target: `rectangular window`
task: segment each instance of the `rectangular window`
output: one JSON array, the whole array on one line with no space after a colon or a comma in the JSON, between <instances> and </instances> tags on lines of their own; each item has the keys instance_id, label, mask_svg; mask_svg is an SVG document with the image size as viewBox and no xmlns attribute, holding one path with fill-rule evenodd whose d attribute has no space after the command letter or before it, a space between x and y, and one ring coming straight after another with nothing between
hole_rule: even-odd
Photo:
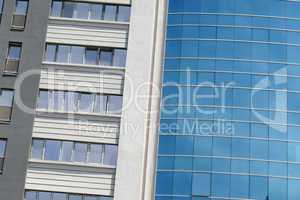
<instances>
[{"instance_id":1,"label":"rectangular window","mask_svg":"<svg viewBox=\"0 0 300 200\"><path fill-rule=\"evenodd\" d=\"M105 114L107 109L107 101L108 97L103 95L96 95L95 99L94 112L98 113Z\"/></svg>"},{"instance_id":2,"label":"rectangular window","mask_svg":"<svg viewBox=\"0 0 300 200\"><path fill-rule=\"evenodd\" d=\"M48 91L44 90L41 90L39 93L37 108L41 110L47 111L48 109L49 103L48 99L49 99L48 95Z\"/></svg>"},{"instance_id":3,"label":"rectangular window","mask_svg":"<svg viewBox=\"0 0 300 200\"><path fill-rule=\"evenodd\" d=\"M115 166L117 162L117 155L118 147L115 145L105 145L104 156L103 164L107 165L111 165Z\"/></svg>"},{"instance_id":4,"label":"rectangular window","mask_svg":"<svg viewBox=\"0 0 300 200\"><path fill-rule=\"evenodd\" d=\"M126 63L127 49L118 49L108 48L104 47L104 48L95 47L73 46L65 45L47 44L46 47L44 59L47 62L69 63L74 64L84 64L97 65L99 64L103 66L108 66L125 67Z\"/></svg>"},{"instance_id":5,"label":"rectangular window","mask_svg":"<svg viewBox=\"0 0 300 200\"><path fill-rule=\"evenodd\" d=\"M89 17L89 4L87 3L77 3L76 8L76 18L83 19L88 19Z\"/></svg>"},{"instance_id":6,"label":"rectangular window","mask_svg":"<svg viewBox=\"0 0 300 200\"><path fill-rule=\"evenodd\" d=\"M83 64L84 61L85 49L84 47L76 46L72 46L71 49L71 61L69 62L73 63L78 64Z\"/></svg>"},{"instance_id":7,"label":"rectangular window","mask_svg":"<svg viewBox=\"0 0 300 200\"><path fill-rule=\"evenodd\" d=\"M1 89L0 90L0 121L10 121L11 119L12 110L13 102L14 91L13 90Z\"/></svg>"},{"instance_id":8,"label":"rectangular window","mask_svg":"<svg viewBox=\"0 0 300 200\"><path fill-rule=\"evenodd\" d=\"M53 91L53 90L40 90L38 99L37 103L37 107L39 111L49 112L83 112L105 114L113 114L120 115L122 112L122 106L123 96L117 95L111 95L97 94L78 92Z\"/></svg>"},{"instance_id":9,"label":"rectangular window","mask_svg":"<svg viewBox=\"0 0 300 200\"><path fill-rule=\"evenodd\" d=\"M45 146L45 160L51 160L55 161L59 160L60 150L61 142L59 141L51 140L47 140Z\"/></svg>"},{"instance_id":10,"label":"rectangular window","mask_svg":"<svg viewBox=\"0 0 300 200\"><path fill-rule=\"evenodd\" d=\"M67 141L51 140L33 139L31 147L31 158L39 160L61 161L66 162L74 162L96 164L100 165L102 164L115 166L117 159L117 149L118 149L117 145L103 144L91 144L80 142ZM0 151L1 154L1 148Z\"/></svg>"},{"instance_id":11,"label":"rectangular window","mask_svg":"<svg viewBox=\"0 0 300 200\"><path fill-rule=\"evenodd\" d=\"M20 15L26 15L28 10L28 2L30 1L26 0L16 0L16 3L15 14Z\"/></svg>"},{"instance_id":12,"label":"rectangular window","mask_svg":"<svg viewBox=\"0 0 300 200\"><path fill-rule=\"evenodd\" d=\"M64 111L64 105L65 95L64 91L53 91L52 94L52 101L50 107L50 109L53 109L55 111L62 111L60 112Z\"/></svg>"},{"instance_id":13,"label":"rectangular window","mask_svg":"<svg viewBox=\"0 0 300 200\"><path fill-rule=\"evenodd\" d=\"M36 159L43 159L44 142L43 140L38 140L36 139L32 141L31 154L31 158Z\"/></svg>"},{"instance_id":14,"label":"rectangular window","mask_svg":"<svg viewBox=\"0 0 300 200\"><path fill-rule=\"evenodd\" d=\"M102 145L95 144L91 144L90 146L88 160L89 163L96 163L100 164L101 163L102 153Z\"/></svg>"},{"instance_id":15,"label":"rectangular window","mask_svg":"<svg viewBox=\"0 0 300 200\"><path fill-rule=\"evenodd\" d=\"M118 10L118 14L117 21L125 22L129 22L130 18L130 7L126 6L119 6Z\"/></svg>"},{"instance_id":16,"label":"rectangular window","mask_svg":"<svg viewBox=\"0 0 300 200\"><path fill-rule=\"evenodd\" d=\"M74 154L74 161L77 162L86 162L87 154L87 144L81 143L75 143Z\"/></svg>"},{"instance_id":17,"label":"rectangular window","mask_svg":"<svg viewBox=\"0 0 300 200\"><path fill-rule=\"evenodd\" d=\"M0 139L0 173L2 172L4 165L5 155L6 149L6 145L7 141L2 139Z\"/></svg>"},{"instance_id":18,"label":"rectangular window","mask_svg":"<svg viewBox=\"0 0 300 200\"><path fill-rule=\"evenodd\" d=\"M122 110L122 105L123 97L121 96L116 96L116 95L114 96L112 95L107 98L109 98L108 101L108 107L107 112L111 114L121 114Z\"/></svg>"},{"instance_id":19,"label":"rectangular window","mask_svg":"<svg viewBox=\"0 0 300 200\"><path fill-rule=\"evenodd\" d=\"M85 57L85 64L87 64L96 65L98 62L98 49L96 48L86 48Z\"/></svg>"},{"instance_id":20,"label":"rectangular window","mask_svg":"<svg viewBox=\"0 0 300 200\"><path fill-rule=\"evenodd\" d=\"M16 74L18 71L21 55L22 45L21 43L9 43L7 56L6 60L6 64L4 69L4 73L7 74Z\"/></svg>"},{"instance_id":21,"label":"rectangular window","mask_svg":"<svg viewBox=\"0 0 300 200\"><path fill-rule=\"evenodd\" d=\"M93 95L88 93L82 93L81 95L80 93L79 100L79 106L78 111L81 112L92 112L93 102Z\"/></svg>"},{"instance_id":22,"label":"rectangular window","mask_svg":"<svg viewBox=\"0 0 300 200\"><path fill-rule=\"evenodd\" d=\"M47 44L46 48L45 57L45 61L50 62L54 62L56 61L56 57L57 45Z\"/></svg>"},{"instance_id":23,"label":"rectangular window","mask_svg":"<svg viewBox=\"0 0 300 200\"><path fill-rule=\"evenodd\" d=\"M91 4L90 17L90 19L99 20L103 19L102 18L103 12L103 5L101 4Z\"/></svg>"},{"instance_id":24,"label":"rectangular window","mask_svg":"<svg viewBox=\"0 0 300 200\"><path fill-rule=\"evenodd\" d=\"M100 54L100 65L107 66L112 66L113 56L113 52L110 50L101 49Z\"/></svg>"},{"instance_id":25,"label":"rectangular window","mask_svg":"<svg viewBox=\"0 0 300 200\"><path fill-rule=\"evenodd\" d=\"M61 160L64 161L68 162L72 161L72 156L73 146L73 142L65 141L62 144L62 153Z\"/></svg>"},{"instance_id":26,"label":"rectangular window","mask_svg":"<svg viewBox=\"0 0 300 200\"><path fill-rule=\"evenodd\" d=\"M4 4L4 0L0 0L0 23L1 21L3 10Z\"/></svg>"},{"instance_id":27,"label":"rectangular window","mask_svg":"<svg viewBox=\"0 0 300 200\"><path fill-rule=\"evenodd\" d=\"M56 17L60 17L62 12L63 1L59 0L53 0L52 3L51 16Z\"/></svg>"},{"instance_id":28,"label":"rectangular window","mask_svg":"<svg viewBox=\"0 0 300 200\"><path fill-rule=\"evenodd\" d=\"M57 51L57 56L56 61L60 63L68 63L69 61L70 50L70 46L64 45L59 45Z\"/></svg>"},{"instance_id":29,"label":"rectangular window","mask_svg":"<svg viewBox=\"0 0 300 200\"><path fill-rule=\"evenodd\" d=\"M117 12L117 6L111 5L106 5L105 8L104 14L104 18L102 19L109 21L114 21L116 20Z\"/></svg>"},{"instance_id":30,"label":"rectangular window","mask_svg":"<svg viewBox=\"0 0 300 200\"><path fill-rule=\"evenodd\" d=\"M29 1L27 0L16 0L15 12L14 13L12 23L12 28L14 29L18 29L23 30L25 28L27 12L28 12L28 7Z\"/></svg>"},{"instance_id":31,"label":"rectangular window","mask_svg":"<svg viewBox=\"0 0 300 200\"><path fill-rule=\"evenodd\" d=\"M75 3L71 2L64 2L63 6L62 17L70 18L74 17L74 13L76 5Z\"/></svg>"},{"instance_id":32,"label":"rectangular window","mask_svg":"<svg viewBox=\"0 0 300 200\"><path fill-rule=\"evenodd\" d=\"M127 50L123 49L115 49L114 52L113 62L113 66L121 67L125 67L126 66L126 62Z\"/></svg>"},{"instance_id":33,"label":"rectangular window","mask_svg":"<svg viewBox=\"0 0 300 200\"><path fill-rule=\"evenodd\" d=\"M78 98L79 94L75 92L65 92L64 98L65 96L64 103L65 103L64 107L64 111L69 112L76 112L77 110L78 102Z\"/></svg>"},{"instance_id":34,"label":"rectangular window","mask_svg":"<svg viewBox=\"0 0 300 200\"><path fill-rule=\"evenodd\" d=\"M29 190L25 192L25 200L112 200L112 197L104 196L100 196L81 194L83 195L79 194L78 195L66 193L58 192L49 192L35 191L31 191Z\"/></svg>"},{"instance_id":35,"label":"rectangular window","mask_svg":"<svg viewBox=\"0 0 300 200\"><path fill-rule=\"evenodd\" d=\"M131 10L129 6L103 4L101 3L91 3L75 2L69 1L53 0L52 5L51 12L51 16L54 17L60 17L71 18L82 19L101 20L112 21L129 22L130 18L130 10Z\"/></svg>"}]
</instances>

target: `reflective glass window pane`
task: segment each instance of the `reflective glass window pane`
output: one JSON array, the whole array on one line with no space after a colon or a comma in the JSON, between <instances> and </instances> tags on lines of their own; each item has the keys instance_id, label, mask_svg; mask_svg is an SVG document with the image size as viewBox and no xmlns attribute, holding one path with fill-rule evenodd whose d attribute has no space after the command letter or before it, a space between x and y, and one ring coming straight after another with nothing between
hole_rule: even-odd
<instances>
[{"instance_id":1,"label":"reflective glass window pane","mask_svg":"<svg viewBox=\"0 0 300 200\"><path fill-rule=\"evenodd\" d=\"M48 98L49 91L45 90L41 90L39 93L38 102L37 106L39 108L37 109L48 110L49 102L49 96Z\"/></svg>"},{"instance_id":2,"label":"reflective glass window pane","mask_svg":"<svg viewBox=\"0 0 300 200\"><path fill-rule=\"evenodd\" d=\"M212 174L212 195L216 197L228 197L229 195L230 190L229 189L230 181L230 177L229 175L221 174Z\"/></svg>"},{"instance_id":3,"label":"reflective glass window pane","mask_svg":"<svg viewBox=\"0 0 300 200\"><path fill-rule=\"evenodd\" d=\"M250 146L251 152L251 156L252 158L263 159L268 159L268 142L263 140L251 140L251 148Z\"/></svg>"},{"instance_id":4,"label":"reflective glass window pane","mask_svg":"<svg viewBox=\"0 0 300 200\"><path fill-rule=\"evenodd\" d=\"M204 156L210 156L212 152L212 138L210 137L195 137L194 140L194 153L195 155Z\"/></svg>"},{"instance_id":5,"label":"reflective glass window pane","mask_svg":"<svg viewBox=\"0 0 300 200\"><path fill-rule=\"evenodd\" d=\"M83 64L84 57L85 53L85 48L83 47L76 46L72 46L71 51L71 61L69 62L79 64Z\"/></svg>"},{"instance_id":6,"label":"reflective glass window pane","mask_svg":"<svg viewBox=\"0 0 300 200\"><path fill-rule=\"evenodd\" d=\"M96 65L98 62L98 49L94 48L86 48L85 55L85 64L87 64Z\"/></svg>"},{"instance_id":7,"label":"reflective glass window pane","mask_svg":"<svg viewBox=\"0 0 300 200\"><path fill-rule=\"evenodd\" d=\"M191 173L181 172L176 172L174 173L173 186L173 193L177 195L186 195L191 193L192 189L192 175Z\"/></svg>"},{"instance_id":8,"label":"reflective glass window pane","mask_svg":"<svg viewBox=\"0 0 300 200\"><path fill-rule=\"evenodd\" d=\"M25 194L25 200L37 200L37 192L33 191L27 191Z\"/></svg>"},{"instance_id":9,"label":"reflective glass window pane","mask_svg":"<svg viewBox=\"0 0 300 200\"><path fill-rule=\"evenodd\" d=\"M88 19L89 15L89 4L87 3L76 3L76 18L83 19Z\"/></svg>"},{"instance_id":10,"label":"reflective glass window pane","mask_svg":"<svg viewBox=\"0 0 300 200\"><path fill-rule=\"evenodd\" d=\"M64 2L63 7L63 11L62 16L68 18L72 18L74 16L74 12L75 10L76 4L72 2Z\"/></svg>"},{"instance_id":11,"label":"reflective glass window pane","mask_svg":"<svg viewBox=\"0 0 300 200\"><path fill-rule=\"evenodd\" d=\"M269 144L269 156L270 160L277 160L286 161L287 159L287 143L285 142L274 141L270 141Z\"/></svg>"},{"instance_id":12,"label":"reflective glass window pane","mask_svg":"<svg viewBox=\"0 0 300 200\"><path fill-rule=\"evenodd\" d=\"M55 111L63 111L64 109L64 102L65 98L64 100L65 95L64 91L52 91L52 100L51 104L52 102L51 108Z\"/></svg>"},{"instance_id":13,"label":"reflective glass window pane","mask_svg":"<svg viewBox=\"0 0 300 200\"><path fill-rule=\"evenodd\" d=\"M56 17L60 17L62 12L63 1L57 0L53 0L52 3L51 16Z\"/></svg>"},{"instance_id":14,"label":"reflective glass window pane","mask_svg":"<svg viewBox=\"0 0 300 200\"><path fill-rule=\"evenodd\" d=\"M117 145L105 145L104 156L103 164L107 165L111 165L115 166L117 162L117 157L118 149Z\"/></svg>"},{"instance_id":15,"label":"reflective glass window pane","mask_svg":"<svg viewBox=\"0 0 300 200\"><path fill-rule=\"evenodd\" d=\"M59 45L58 48L57 52L57 56L56 61L59 62L63 63L67 63L69 62L69 58L70 50L71 49L70 46L63 45Z\"/></svg>"},{"instance_id":16,"label":"reflective glass window pane","mask_svg":"<svg viewBox=\"0 0 300 200\"><path fill-rule=\"evenodd\" d=\"M74 161L79 162L86 162L87 158L86 160L87 156L87 144L81 143L75 143L74 153L73 158Z\"/></svg>"},{"instance_id":17,"label":"reflective glass window pane","mask_svg":"<svg viewBox=\"0 0 300 200\"><path fill-rule=\"evenodd\" d=\"M84 196L84 200L98 200L98 197L94 196ZM101 200L101 196L100 199Z\"/></svg>"},{"instance_id":18,"label":"reflective glass window pane","mask_svg":"<svg viewBox=\"0 0 300 200\"><path fill-rule=\"evenodd\" d=\"M3 89L1 90L0 88L0 106L7 107L12 107L13 101L14 91L10 90Z\"/></svg>"},{"instance_id":19,"label":"reflective glass window pane","mask_svg":"<svg viewBox=\"0 0 300 200\"><path fill-rule=\"evenodd\" d=\"M125 22L129 22L130 16L130 7L128 6L119 6L118 11L117 21Z\"/></svg>"},{"instance_id":20,"label":"reflective glass window pane","mask_svg":"<svg viewBox=\"0 0 300 200\"><path fill-rule=\"evenodd\" d=\"M192 170L193 166L193 159L191 158L185 157L181 157L177 156L179 157L175 157L174 162L174 169L179 170Z\"/></svg>"},{"instance_id":21,"label":"reflective glass window pane","mask_svg":"<svg viewBox=\"0 0 300 200\"><path fill-rule=\"evenodd\" d=\"M229 159L213 158L212 161L212 171L219 172L229 172L230 170L230 161Z\"/></svg>"},{"instance_id":22,"label":"reflective glass window pane","mask_svg":"<svg viewBox=\"0 0 300 200\"><path fill-rule=\"evenodd\" d=\"M210 174L206 174L198 173L197 174L193 174L192 192L193 195L210 196Z\"/></svg>"},{"instance_id":23,"label":"reflective glass window pane","mask_svg":"<svg viewBox=\"0 0 300 200\"><path fill-rule=\"evenodd\" d=\"M250 173L255 174L264 175L268 175L268 163L263 161L250 161Z\"/></svg>"},{"instance_id":24,"label":"reflective glass window pane","mask_svg":"<svg viewBox=\"0 0 300 200\"><path fill-rule=\"evenodd\" d=\"M276 200L288 199L287 198L287 181L286 179L274 178L269 178L269 199Z\"/></svg>"},{"instance_id":25,"label":"reflective glass window pane","mask_svg":"<svg viewBox=\"0 0 300 200\"><path fill-rule=\"evenodd\" d=\"M126 62L127 50L123 49L115 49L114 51L113 62L113 66L124 67L126 66Z\"/></svg>"},{"instance_id":26,"label":"reflective glass window pane","mask_svg":"<svg viewBox=\"0 0 300 200\"><path fill-rule=\"evenodd\" d=\"M121 114L122 110L122 108L123 96L119 96L113 95L108 97L108 107L107 109L108 113L113 114Z\"/></svg>"},{"instance_id":27,"label":"reflective glass window pane","mask_svg":"<svg viewBox=\"0 0 300 200\"><path fill-rule=\"evenodd\" d=\"M59 160L60 152L61 142L59 141L51 140L47 140L45 144L45 160L55 160L53 161Z\"/></svg>"},{"instance_id":28,"label":"reflective glass window pane","mask_svg":"<svg viewBox=\"0 0 300 200\"><path fill-rule=\"evenodd\" d=\"M19 60L21 55L21 44L9 44L8 56L7 57L8 59Z\"/></svg>"},{"instance_id":29,"label":"reflective glass window pane","mask_svg":"<svg viewBox=\"0 0 300 200\"><path fill-rule=\"evenodd\" d=\"M102 18L103 9L103 5L99 4L91 4L90 7L91 5L90 12L90 19L101 20Z\"/></svg>"},{"instance_id":30,"label":"reflective glass window pane","mask_svg":"<svg viewBox=\"0 0 300 200\"><path fill-rule=\"evenodd\" d=\"M0 16L2 14L3 10L4 0L0 0Z\"/></svg>"},{"instance_id":31,"label":"reflective glass window pane","mask_svg":"<svg viewBox=\"0 0 300 200\"><path fill-rule=\"evenodd\" d=\"M231 139L229 138L214 138L213 141L213 155L216 156L230 156L231 152Z\"/></svg>"},{"instance_id":32,"label":"reflective glass window pane","mask_svg":"<svg viewBox=\"0 0 300 200\"><path fill-rule=\"evenodd\" d=\"M79 94L75 92L66 92L65 94L64 101L65 105L64 106L65 111L74 112L78 111L77 110Z\"/></svg>"},{"instance_id":33,"label":"reflective glass window pane","mask_svg":"<svg viewBox=\"0 0 300 200\"><path fill-rule=\"evenodd\" d=\"M51 62L55 62L56 60L55 61L56 57L56 53L57 45L47 44L46 50L45 61Z\"/></svg>"},{"instance_id":34,"label":"reflective glass window pane","mask_svg":"<svg viewBox=\"0 0 300 200\"><path fill-rule=\"evenodd\" d=\"M113 200L113 197L101 197L101 199L99 200Z\"/></svg>"},{"instance_id":35,"label":"reflective glass window pane","mask_svg":"<svg viewBox=\"0 0 300 200\"><path fill-rule=\"evenodd\" d=\"M100 53L100 65L107 66L112 66L113 62L113 52L110 50L101 50Z\"/></svg>"},{"instance_id":36,"label":"reflective glass window pane","mask_svg":"<svg viewBox=\"0 0 300 200\"><path fill-rule=\"evenodd\" d=\"M88 159L89 164L90 163L96 163L100 164L101 163L102 153L102 145L95 144L91 144L90 147Z\"/></svg>"},{"instance_id":37,"label":"reflective glass window pane","mask_svg":"<svg viewBox=\"0 0 300 200\"><path fill-rule=\"evenodd\" d=\"M231 197L238 198L243 198L248 197L249 189L249 176L233 175L231 175Z\"/></svg>"},{"instance_id":38,"label":"reflective glass window pane","mask_svg":"<svg viewBox=\"0 0 300 200\"><path fill-rule=\"evenodd\" d=\"M28 6L28 0L17 0L16 3L15 13L19 15L25 15L27 14Z\"/></svg>"},{"instance_id":39,"label":"reflective glass window pane","mask_svg":"<svg viewBox=\"0 0 300 200\"><path fill-rule=\"evenodd\" d=\"M96 95L95 100L94 112L98 113L102 113L102 114L106 113L107 107L107 101L108 97L103 95Z\"/></svg>"},{"instance_id":40,"label":"reflective glass window pane","mask_svg":"<svg viewBox=\"0 0 300 200\"><path fill-rule=\"evenodd\" d=\"M93 104L94 95L86 93L81 93L80 95L79 102L79 106L78 111L81 112L92 112Z\"/></svg>"},{"instance_id":41,"label":"reflective glass window pane","mask_svg":"<svg viewBox=\"0 0 300 200\"><path fill-rule=\"evenodd\" d=\"M53 193L53 200L67 200L67 194L63 193Z\"/></svg>"},{"instance_id":42,"label":"reflective glass window pane","mask_svg":"<svg viewBox=\"0 0 300 200\"><path fill-rule=\"evenodd\" d=\"M7 142L4 140L0 140L0 158L4 158L5 155L6 145Z\"/></svg>"},{"instance_id":43,"label":"reflective glass window pane","mask_svg":"<svg viewBox=\"0 0 300 200\"><path fill-rule=\"evenodd\" d=\"M236 173L249 173L249 161L247 160L242 160L232 159L231 162L231 172Z\"/></svg>"},{"instance_id":44,"label":"reflective glass window pane","mask_svg":"<svg viewBox=\"0 0 300 200\"><path fill-rule=\"evenodd\" d=\"M38 159L42 159L43 156L44 142L43 140L38 140L34 139L32 142L31 154L31 158Z\"/></svg>"},{"instance_id":45,"label":"reflective glass window pane","mask_svg":"<svg viewBox=\"0 0 300 200\"><path fill-rule=\"evenodd\" d=\"M51 200L51 193L49 192L39 192L38 195L38 199L41 200Z\"/></svg>"},{"instance_id":46,"label":"reflective glass window pane","mask_svg":"<svg viewBox=\"0 0 300 200\"><path fill-rule=\"evenodd\" d=\"M285 163L280 163L270 162L269 169L269 174L273 176L286 176L287 174L287 164Z\"/></svg>"},{"instance_id":47,"label":"reflective glass window pane","mask_svg":"<svg viewBox=\"0 0 300 200\"><path fill-rule=\"evenodd\" d=\"M250 198L253 199L267 199L268 193L268 178L264 177L254 176L250 176Z\"/></svg>"},{"instance_id":48,"label":"reflective glass window pane","mask_svg":"<svg viewBox=\"0 0 300 200\"><path fill-rule=\"evenodd\" d=\"M62 144L62 153L61 160L64 161L71 161L72 159L73 143L73 142L64 141Z\"/></svg>"},{"instance_id":49,"label":"reflective glass window pane","mask_svg":"<svg viewBox=\"0 0 300 200\"><path fill-rule=\"evenodd\" d=\"M299 190L300 180L295 180L292 179L288 180L288 199L291 200L298 200L300 199L300 195Z\"/></svg>"},{"instance_id":50,"label":"reflective glass window pane","mask_svg":"<svg viewBox=\"0 0 300 200\"><path fill-rule=\"evenodd\" d=\"M247 157L245 158L249 157L250 146L249 141L248 139L241 139L233 138L232 141L232 156L235 157Z\"/></svg>"},{"instance_id":51,"label":"reflective glass window pane","mask_svg":"<svg viewBox=\"0 0 300 200\"><path fill-rule=\"evenodd\" d=\"M300 161L300 144L298 143L290 142L288 145L288 159L289 161L298 162Z\"/></svg>"},{"instance_id":52,"label":"reflective glass window pane","mask_svg":"<svg viewBox=\"0 0 300 200\"><path fill-rule=\"evenodd\" d=\"M117 6L111 5L106 5L105 7L104 16L104 20L113 21L117 20L116 19L117 13Z\"/></svg>"},{"instance_id":53,"label":"reflective glass window pane","mask_svg":"<svg viewBox=\"0 0 300 200\"><path fill-rule=\"evenodd\" d=\"M82 200L82 195L69 195L69 200Z\"/></svg>"}]
</instances>

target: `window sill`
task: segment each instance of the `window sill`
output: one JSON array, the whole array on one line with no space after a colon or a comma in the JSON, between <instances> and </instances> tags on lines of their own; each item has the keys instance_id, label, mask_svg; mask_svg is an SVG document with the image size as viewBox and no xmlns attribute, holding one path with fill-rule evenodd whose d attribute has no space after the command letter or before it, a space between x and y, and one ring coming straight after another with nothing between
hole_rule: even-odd
<instances>
[{"instance_id":1,"label":"window sill","mask_svg":"<svg viewBox=\"0 0 300 200\"><path fill-rule=\"evenodd\" d=\"M20 32L25 30L25 27L18 26L14 26L12 25L10 29L10 30L15 31L20 31Z\"/></svg>"},{"instance_id":2,"label":"window sill","mask_svg":"<svg viewBox=\"0 0 300 200\"><path fill-rule=\"evenodd\" d=\"M43 61L42 65L61 66L75 67L90 68L95 69L112 70L125 71L126 67L109 66L97 65L81 64L67 63L51 62Z\"/></svg>"},{"instance_id":3,"label":"window sill","mask_svg":"<svg viewBox=\"0 0 300 200\"><path fill-rule=\"evenodd\" d=\"M18 72L11 72L3 71L3 76L6 76L13 77L17 76Z\"/></svg>"},{"instance_id":4,"label":"window sill","mask_svg":"<svg viewBox=\"0 0 300 200\"><path fill-rule=\"evenodd\" d=\"M9 125L11 122L11 120L6 120L0 119L0 124L2 124Z\"/></svg>"},{"instance_id":5,"label":"window sill","mask_svg":"<svg viewBox=\"0 0 300 200\"><path fill-rule=\"evenodd\" d=\"M63 21L74 22L85 23L102 24L120 25L125 25L129 26L130 22L113 21L102 20L86 19L71 18L61 17L56 17L50 16L49 19L52 20Z\"/></svg>"},{"instance_id":6,"label":"window sill","mask_svg":"<svg viewBox=\"0 0 300 200\"><path fill-rule=\"evenodd\" d=\"M30 158L29 161L29 162L34 163L46 164L57 165L71 166L84 167L99 169L99 168L106 169L112 169L112 170L116 169L116 166L105 165L101 165L85 163L69 162L59 161L43 160L34 159Z\"/></svg>"},{"instance_id":7,"label":"window sill","mask_svg":"<svg viewBox=\"0 0 300 200\"><path fill-rule=\"evenodd\" d=\"M121 113L120 115L112 114L102 114L98 113L84 112L70 112L60 111L46 110L42 110L37 108L36 110L38 114L41 113L46 113L55 114L72 115L82 116L83 115L99 117L110 118L121 118Z\"/></svg>"}]
</instances>

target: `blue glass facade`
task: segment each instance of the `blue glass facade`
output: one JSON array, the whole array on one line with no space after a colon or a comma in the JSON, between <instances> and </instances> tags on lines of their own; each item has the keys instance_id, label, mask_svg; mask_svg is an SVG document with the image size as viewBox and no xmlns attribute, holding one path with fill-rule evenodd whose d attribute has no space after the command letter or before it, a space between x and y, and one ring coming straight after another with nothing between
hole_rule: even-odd
<instances>
[{"instance_id":1,"label":"blue glass facade","mask_svg":"<svg viewBox=\"0 0 300 200\"><path fill-rule=\"evenodd\" d=\"M168 21L167 26L163 89L160 124L156 186L156 200L203 200L214 199L294 200L300 200L300 7L300 2L283 0L169 0Z\"/></svg>"}]
</instances>

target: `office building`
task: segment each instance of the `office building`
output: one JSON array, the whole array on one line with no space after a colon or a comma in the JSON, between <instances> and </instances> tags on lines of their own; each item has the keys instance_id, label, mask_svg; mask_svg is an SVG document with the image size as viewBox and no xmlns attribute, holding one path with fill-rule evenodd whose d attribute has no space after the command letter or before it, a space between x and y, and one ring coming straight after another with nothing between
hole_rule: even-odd
<instances>
[{"instance_id":1,"label":"office building","mask_svg":"<svg viewBox=\"0 0 300 200\"><path fill-rule=\"evenodd\" d=\"M156 190L156 200L202 200L215 199L296 200L300 198L298 189L300 184L299 145L299 62L299 14L300 2L280 0L212 0L194 0L188 1L170 0L169 4L166 41L162 105L161 113Z\"/></svg>"},{"instance_id":2,"label":"office building","mask_svg":"<svg viewBox=\"0 0 300 200\"><path fill-rule=\"evenodd\" d=\"M287 0L135 0L0 0L0 172L0 199L21 200L222 200L254 199L259 200L299 200L300 170L300 92L300 13L300 2Z\"/></svg>"}]
</instances>

